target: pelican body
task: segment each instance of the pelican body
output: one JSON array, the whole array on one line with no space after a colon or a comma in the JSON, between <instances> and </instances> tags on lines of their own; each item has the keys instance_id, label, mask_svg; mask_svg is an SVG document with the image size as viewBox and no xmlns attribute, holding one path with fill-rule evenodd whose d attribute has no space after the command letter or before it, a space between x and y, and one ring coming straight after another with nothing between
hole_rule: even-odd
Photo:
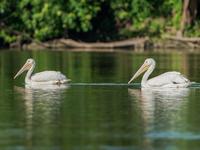
<instances>
[{"instance_id":1,"label":"pelican body","mask_svg":"<svg viewBox=\"0 0 200 150\"><path fill-rule=\"evenodd\" d=\"M142 88L156 87L160 87L177 88L185 88L189 86L195 82L192 82L186 77L180 73L175 71L169 72L167 72L158 76L148 80L149 75L152 73L155 67L156 63L153 58L148 58L150 59L146 59L142 66L140 68L131 79L128 83L128 84L131 82L142 73L145 71L147 72L143 75L143 77L141 83Z\"/></svg>"},{"instance_id":2,"label":"pelican body","mask_svg":"<svg viewBox=\"0 0 200 150\"><path fill-rule=\"evenodd\" d=\"M35 63L34 59L28 59L24 65L18 72L15 76L14 79L24 72L24 71L28 70L27 74L25 78L25 83L28 84L36 84L40 85L45 84L56 84L60 85L61 84L66 83L71 80L69 79L67 79L66 76L61 73L62 72L56 71L45 71L34 74L31 73L33 72L35 67Z\"/></svg>"}]
</instances>

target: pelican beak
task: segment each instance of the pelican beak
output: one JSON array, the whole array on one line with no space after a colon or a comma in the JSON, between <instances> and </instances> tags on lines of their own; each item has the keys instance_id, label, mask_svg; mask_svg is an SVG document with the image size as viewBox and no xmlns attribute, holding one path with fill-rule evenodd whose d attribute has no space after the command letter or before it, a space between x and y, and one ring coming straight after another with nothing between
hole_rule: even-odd
<instances>
[{"instance_id":1,"label":"pelican beak","mask_svg":"<svg viewBox=\"0 0 200 150\"><path fill-rule=\"evenodd\" d=\"M150 66L146 64L146 61L135 74L128 83L129 84L131 82L141 74L145 71L149 69Z\"/></svg>"},{"instance_id":2,"label":"pelican beak","mask_svg":"<svg viewBox=\"0 0 200 150\"><path fill-rule=\"evenodd\" d=\"M15 76L14 79L24 72L25 71L30 69L31 68L31 64L30 64L26 62L24 65L18 72Z\"/></svg>"}]
</instances>

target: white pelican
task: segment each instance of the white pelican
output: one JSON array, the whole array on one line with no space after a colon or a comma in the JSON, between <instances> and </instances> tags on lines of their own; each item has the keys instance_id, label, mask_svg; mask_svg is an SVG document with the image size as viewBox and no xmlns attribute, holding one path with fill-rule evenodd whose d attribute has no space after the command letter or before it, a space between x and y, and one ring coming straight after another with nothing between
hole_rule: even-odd
<instances>
[{"instance_id":1,"label":"white pelican","mask_svg":"<svg viewBox=\"0 0 200 150\"><path fill-rule=\"evenodd\" d=\"M151 79L147 80L150 74L151 74L155 67L156 63L153 58L148 58L150 59L146 59L144 63L131 79L128 83L128 84L142 73L145 71L147 71L146 72L143 77L141 83L142 88L151 87L164 87L175 88L173 87L179 88L177 87L184 88L190 86L190 85L195 82L192 82L186 77L180 73L175 71L169 72L167 72Z\"/></svg>"},{"instance_id":2,"label":"white pelican","mask_svg":"<svg viewBox=\"0 0 200 150\"><path fill-rule=\"evenodd\" d=\"M28 84L35 84L39 85L48 84L57 84L59 85L63 83L66 83L71 80L69 79L67 79L66 76L61 73L62 72L56 71L45 71L34 74L31 73L33 72L35 67L35 63L34 59L28 59L24 65L15 76L14 79L26 70L28 70L27 74L25 78L25 83Z\"/></svg>"}]
</instances>

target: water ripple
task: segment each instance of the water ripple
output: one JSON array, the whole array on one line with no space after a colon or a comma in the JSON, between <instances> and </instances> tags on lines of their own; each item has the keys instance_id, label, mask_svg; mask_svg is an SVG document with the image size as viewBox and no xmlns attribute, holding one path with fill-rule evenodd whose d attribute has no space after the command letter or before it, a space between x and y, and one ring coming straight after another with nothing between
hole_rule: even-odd
<instances>
[{"instance_id":1,"label":"water ripple","mask_svg":"<svg viewBox=\"0 0 200 150\"><path fill-rule=\"evenodd\" d=\"M66 85L90 85L105 86L139 86L142 84L138 83L133 83L129 84L125 83L69 83Z\"/></svg>"},{"instance_id":2,"label":"water ripple","mask_svg":"<svg viewBox=\"0 0 200 150\"><path fill-rule=\"evenodd\" d=\"M191 140L195 140L200 139L200 134L195 134L191 132L185 132L181 133L176 131L173 131L169 130L171 131L167 131L157 132L149 133L143 137L147 138L160 139L178 139Z\"/></svg>"}]
</instances>

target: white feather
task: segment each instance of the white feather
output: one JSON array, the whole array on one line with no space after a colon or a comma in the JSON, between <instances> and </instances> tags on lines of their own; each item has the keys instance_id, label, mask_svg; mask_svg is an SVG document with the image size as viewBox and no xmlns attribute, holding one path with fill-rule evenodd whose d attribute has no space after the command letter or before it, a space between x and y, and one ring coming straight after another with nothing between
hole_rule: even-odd
<instances>
[{"instance_id":1,"label":"white feather","mask_svg":"<svg viewBox=\"0 0 200 150\"><path fill-rule=\"evenodd\" d=\"M147 82L149 86L158 87L162 87L172 85L174 85L175 87L179 87L181 85L186 85L190 84L188 85L192 84L192 82L179 72L174 71L172 72L167 72L158 76L155 77L148 80Z\"/></svg>"},{"instance_id":2,"label":"white feather","mask_svg":"<svg viewBox=\"0 0 200 150\"><path fill-rule=\"evenodd\" d=\"M27 74L25 78L25 83L38 85L49 84L55 84L66 83L71 80L69 79L67 79L66 76L61 73L62 72L56 71L44 71L39 73L33 74L32 73L35 67L35 61L32 59L28 59L24 65L15 76L14 78L15 78L25 71L26 70L28 70Z\"/></svg>"},{"instance_id":3,"label":"white feather","mask_svg":"<svg viewBox=\"0 0 200 150\"><path fill-rule=\"evenodd\" d=\"M173 87L171 88L177 87L175 88L182 87L187 87L194 83L195 82L192 82L186 77L180 73L175 71L169 72L167 72L158 76L148 80L149 75L152 73L155 67L156 63L152 58L148 58L150 59L146 59L144 63L131 79L128 83L129 83L142 73L142 72L146 71L146 72L143 76L141 83L141 86L144 87Z\"/></svg>"},{"instance_id":4,"label":"white feather","mask_svg":"<svg viewBox=\"0 0 200 150\"><path fill-rule=\"evenodd\" d=\"M31 75L31 80L35 82L41 82L56 81L60 81L65 79L66 80L67 80L66 76L59 72L53 71L45 71Z\"/></svg>"}]
</instances>

